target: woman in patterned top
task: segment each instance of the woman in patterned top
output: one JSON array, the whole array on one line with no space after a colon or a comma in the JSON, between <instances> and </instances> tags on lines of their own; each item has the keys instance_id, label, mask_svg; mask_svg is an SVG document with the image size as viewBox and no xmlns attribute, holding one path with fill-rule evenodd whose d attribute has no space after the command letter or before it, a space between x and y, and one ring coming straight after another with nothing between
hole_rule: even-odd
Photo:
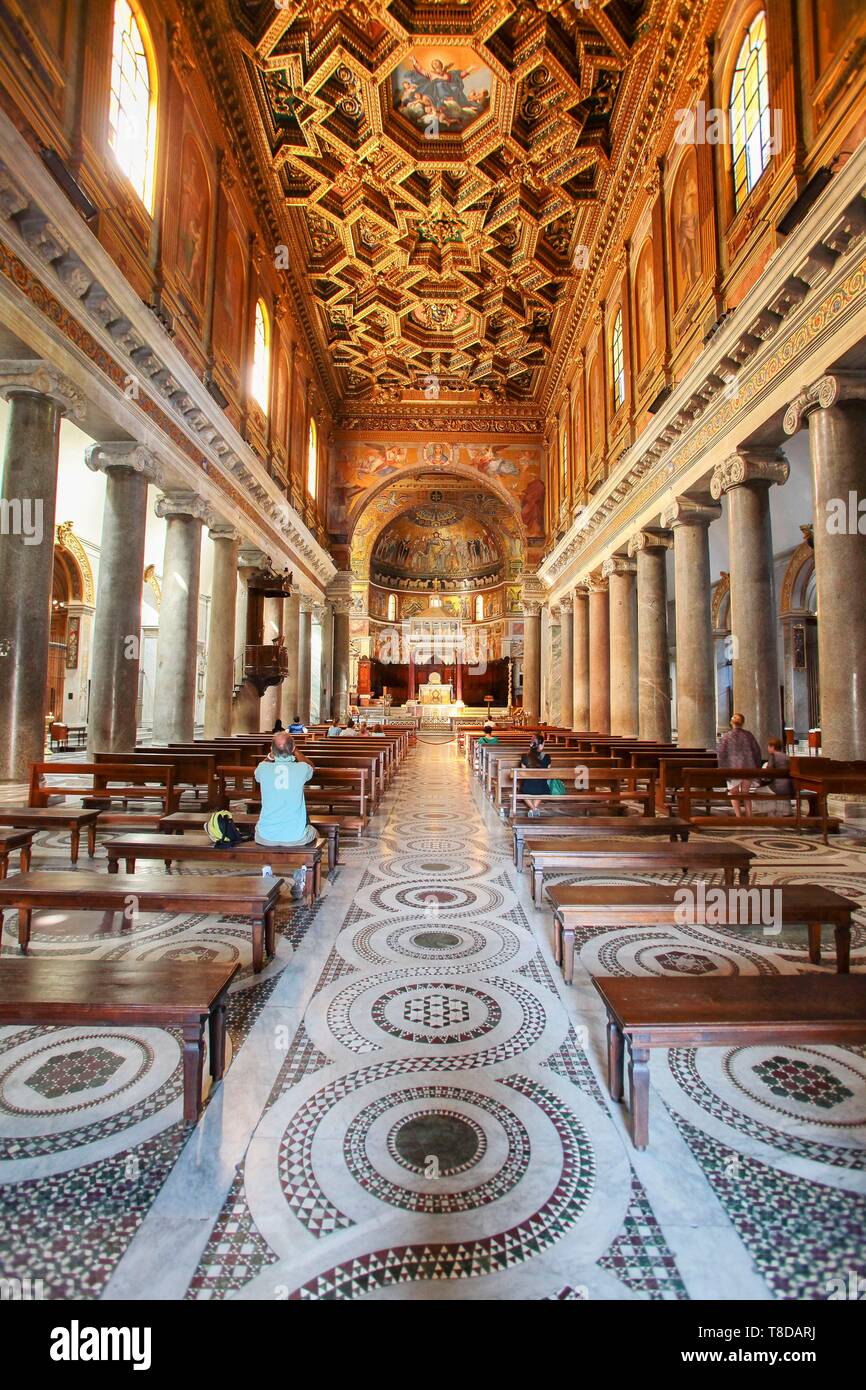
<instances>
[{"instance_id":1,"label":"woman in patterned top","mask_svg":"<svg viewBox=\"0 0 866 1390\"><path fill-rule=\"evenodd\" d=\"M731 716L731 730L720 738L717 750L719 768L760 768L762 760L760 747L754 735L744 727L745 722L743 714L736 713ZM751 779L728 779L727 785L732 801L735 817L752 816L752 803L748 796L752 784Z\"/></svg>"}]
</instances>

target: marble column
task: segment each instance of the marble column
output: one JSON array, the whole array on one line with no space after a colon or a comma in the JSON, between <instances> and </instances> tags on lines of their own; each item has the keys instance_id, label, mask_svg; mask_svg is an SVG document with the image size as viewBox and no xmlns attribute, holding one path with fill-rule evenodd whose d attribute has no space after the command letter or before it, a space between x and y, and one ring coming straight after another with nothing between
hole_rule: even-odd
<instances>
[{"instance_id":1,"label":"marble column","mask_svg":"<svg viewBox=\"0 0 866 1390\"><path fill-rule=\"evenodd\" d=\"M0 520L0 780L28 780L31 762L41 761L45 745L46 692L54 554L55 509L60 430L63 415L82 419L85 401L73 383L51 366L38 360L0 361L0 395L11 404L5 444Z\"/></svg>"},{"instance_id":2,"label":"marble column","mask_svg":"<svg viewBox=\"0 0 866 1390\"><path fill-rule=\"evenodd\" d=\"M311 718L311 651L313 598L303 593L300 597L298 652L298 705L302 722L309 723Z\"/></svg>"},{"instance_id":3,"label":"marble column","mask_svg":"<svg viewBox=\"0 0 866 1390\"><path fill-rule=\"evenodd\" d=\"M579 585L574 592L573 615L573 712L572 727L578 731L588 731L590 727L590 706L589 621L589 594L585 585Z\"/></svg>"},{"instance_id":4,"label":"marble column","mask_svg":"<svg viewBox=\"0 0 866 1390\"><path fill-rule=\"evenodd\" d=\"M288 672L282 686L281 717L286 728L293 721L295 714L300 712L298 706L298 652L300 601L296 591L285 599L283 616L285 645L288 655Z\"/></svg>"},{"instance_id":5,"label":"marble column","mask_svg":"<svg viewBox=\"0 0 866 1390\"><path fill-rule=\"evenodd\" d=\"M164 495L157 500L156 513L166 519L166 535L162 579L154 702L153 737L155 743L191 742L193 738L197 665L197 635L202 521L208 516L205 502L194 493L184 491Z\"/></svg>"},{"instance_id":6,"label":"marble column","mask_svg":"<svg viewBox=\"0 0 866 1390\"><path fill-rule=\"evenodd\" d=\"M238 555L237 593L235 631L235 651L232 717L232 734L258 732L262 729L260 692L256 684L244 676L246 649L250 635L249 628L249 582L255 572L268 566L268 557L255 546L241 545Z\"/></svg>"},{"instance_id":7,"label":"marble column","mask_svg":"<svg viewBox=\"0 0 866 1390\"><path fill-rule=\"evenodd\" d=\"M333 632L333 668L332 717L345 719L348 712L350 645L349 627L351 603L344 600L335 600L334 605Z\"/></svg>"},{"instance_id":8,"label":"marble column","mask_svg":"<svg viewBox=\"0 0 866 1390\"><path fill-rule=\"evenodd\" d=\"M136 442L124 441L91 445L84 458L89 468L106 474L91 672L91 700L88 739L88 753L130 751L136 747L141 628L141 616L148 482L161 483L161 471L152 454Z\"/></svg>"},{"instance_id":9,"label":"marble column","mask_svg":"<svg viewBox=\"0 0 866 1390\"><path fill-rule=\"evenodd\" d=\"M639 738L666 744L671 738L671 693L667 614L666 554L673 544L672 535L656 530L642 530L630 538L627 553L635 558L638 613L638 690Z\"/></svg>"},{"instance_id":10,"label":"marble column","mask_svg":"<svg viewBox=\"0 0 866 1390\"><path fill-rule=\"evenodd\" d=\"M715 659L712 626L708 527L722 514L718 503L682 496L672 500L661 513L662 528L674 530L677 710L677 741L680 746L711 749L717 744L715 685Z\"/></svg>"},{"instance_id":11,"label":"marble column","mask_svg":"<svg viewBox=\"0 0 866 1390\"><path fill-rule=\"evenodd\" d=\"M283 609L284 599L280 596L269 595L264 598L262 614L263 618L262 626L263 630L262 641L264 646L268 646L283 636ZM282 682L265 688L261 698L260 711L260 721L262 729L271 730L280 715L282 691Z\"/></svg>"},{"instance_id":12,"label":"marble column","mask_svg":"<svg viewBox=\"0 0 866 1390\"><path fill-rule=\"evenodd\" d=\"M727 496L730 576L730 623L732 638L734 708L745 716L746 727L753 732L762 750L766 750L768 736L783 736L778 657L778 628L770 506L770 486L785 483L790 473L787 461L779 449L742 448L715 468L710 489L715 500Z\"/></svg>"},{"instance_id":13,"label":"marble column","mask_svg":"<svg viewBox=\"0 0 866 1390\"><path fill-rule=\"evenodd\" d=\"M818 620L818 644L822 755L845 760L866 759L866 506L866 374L836 371L818 380L794 401L784 416L785 433L793 434L807 418L812 469L814 546Z\"/></svg>"},{"instance_id":14,"label":"marble column","mask_svg":"<svg viewBox=\"0 0 866 1390\"><path fill-rule=\"evenodd\" d=\"M319 723L332 717L333 689L334 674L333 669L335 628L333 606L328 602L316 605L313 615L314 629L317 624L319 628L319 700L318 711L312 711ZM351 668L347 684L351 689Z\"/></svg>"},{"instance_id":15,"label":"marble column","mask_svg":"<svg viewBox=\"0 0 866 1390\"><path fill-rule=\"evenodd\" d=\"M523 599L524 628L523 685L523 708L525 717L528 723L538 723L540 718L541 672L541 602Z\"/></svg>"},{"instance_id":16,"label":"marble column","mask_svg":"<svg viewBox=\"0 0 866 1390\"><path fill-rule=\"evenodd\" d=\"M638 730L638 675L636 562L625 556L613 555L602 564L602 575L608 578L609 584L610 696L610 733L636 738Z\"/></svg>"},{"instance_id":17,"label":"marble column","mask_svg":"<svg viewBox=\"0 0 866 1390\"><path fill-rule=\"evenodd\" d=\"M237 531L229 525L220 523L210 528L209 535L214 547L211 603L209 619L204 725L204 738L224 737L231 734L234 681L237 596L237 573L239 538Z\"/></svg>"},{"instance_id":18,"label":"marble column","mask_svg":"<svg viewBox=\"0 0 866 1390\"><path fill-rule=\"evenodd\" d=\"M573 728L573 668L574 664L573 645L574 630L573 623L573 596L569 593L561 597L559 601L561 620L561 655L560 722L563 728Z\"/></svg>"},{"instance_id":19,"label":"marble column","mask_svg":"<svg viewBox=\"0 0 866 1390\"><path fill-rule=\"evenodd\" d=\"M596 733L611 733L610 670L610 636L608 580L599 574L591 577L588 583L589 639L589 730Z\"/></svg>"}]
</instances>

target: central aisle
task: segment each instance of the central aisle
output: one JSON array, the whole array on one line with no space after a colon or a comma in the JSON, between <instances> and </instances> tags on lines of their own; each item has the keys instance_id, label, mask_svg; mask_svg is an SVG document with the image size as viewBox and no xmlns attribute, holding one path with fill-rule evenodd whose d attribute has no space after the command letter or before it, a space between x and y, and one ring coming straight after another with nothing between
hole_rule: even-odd
<instances>
[{"instance_id":1,"label":"central aisle","mask_svg":"<svg viewBox=\"0 0 866 1390\"><path fill-rule=\"evenodd\" d=\"M727 1218L673 1126L653 1115L654 1151L638 1156L627 1141L622 1110L608 1101L603 1085L604 1017L587 977L578 970L574 989L564 990L549 956L547 915L535 913L513 867L507 831L480 798L454 743L425 743L422 736L399 774L380 822L360 844L346 842L341 866L302 944L287 963L217 1095L112 1281L107 1294L223 1298L654 1298L768 1296ZM170 1238L171 1269L160 1261Z\"/></svg>"}]
</instances>

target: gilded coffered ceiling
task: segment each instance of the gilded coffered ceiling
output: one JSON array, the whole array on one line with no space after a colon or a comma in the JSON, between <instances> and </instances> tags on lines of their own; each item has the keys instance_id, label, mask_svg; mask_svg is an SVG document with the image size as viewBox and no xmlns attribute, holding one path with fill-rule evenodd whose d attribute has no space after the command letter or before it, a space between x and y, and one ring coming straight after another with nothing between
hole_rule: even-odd
<instances>
[{"instance_id":1,"label":"gilded coffered ceiling","mask_svg":"<svg viewBox=\"0 0 866 1390\"><path fill-rule=\"evenodd\" d=\"M274 186L274 203L284 223L293 281L335 399L351 412L368 405L498 402L539 404L553 355L571 316L582 270L577 251L593 240L624 132L635 118L646 66L639 61L651 27L652 0L517 0L440 0L353 0L341 5L322 0L226 0L230 23L223 32L248 131Z\"/></svg>"}]
</instances>

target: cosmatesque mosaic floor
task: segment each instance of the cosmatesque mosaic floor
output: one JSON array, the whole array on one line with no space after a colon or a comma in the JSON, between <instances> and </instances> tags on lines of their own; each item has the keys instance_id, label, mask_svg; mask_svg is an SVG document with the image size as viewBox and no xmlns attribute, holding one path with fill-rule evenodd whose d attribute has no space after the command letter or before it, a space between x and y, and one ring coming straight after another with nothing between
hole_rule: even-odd
<instances>
[{"instance_id":1,"label":"cosmatesque mosaic floor","mask_svg":"<svg viewBox=\"0 0 866 1390\"><path fill-rule=\"evenodd\" d=\"M866 1274L866 1049L829 1047L682 1049L653 1053L649 1150L632 1150L622 1109L607 1099L603 1063L604 1025L591 974L785 973L835 969L831 944L820 967L809 966L804 930L612 929L584 934L573 987L564 986L550 954L550 910L535 910L512 864L509 835L480 795L453 743L426 743L421 736L364 841L344 840L341 863L314 909L287 906L280 918L277 957L258 978L251 974L248 925L228 917L141 915L132 926L91 914L35 915L33 955L239 960L244 968L231 993L231 1065L193 1132L181 1122L181 1053L176 1035L155 1029L0 1028L0 1274L41 1281L46 1298L222 1299L822 1299ZM866 852L856 840L831 841L751 829L737 837L760 852L759 880L819 881L866 902ZM33 867L68 869L66 836L40 836ZM866 931L861 921L852 936L852 969L866 969ZM16 915L7 914L1 952L15 952Z\"/></svg>"}]
</instances>

